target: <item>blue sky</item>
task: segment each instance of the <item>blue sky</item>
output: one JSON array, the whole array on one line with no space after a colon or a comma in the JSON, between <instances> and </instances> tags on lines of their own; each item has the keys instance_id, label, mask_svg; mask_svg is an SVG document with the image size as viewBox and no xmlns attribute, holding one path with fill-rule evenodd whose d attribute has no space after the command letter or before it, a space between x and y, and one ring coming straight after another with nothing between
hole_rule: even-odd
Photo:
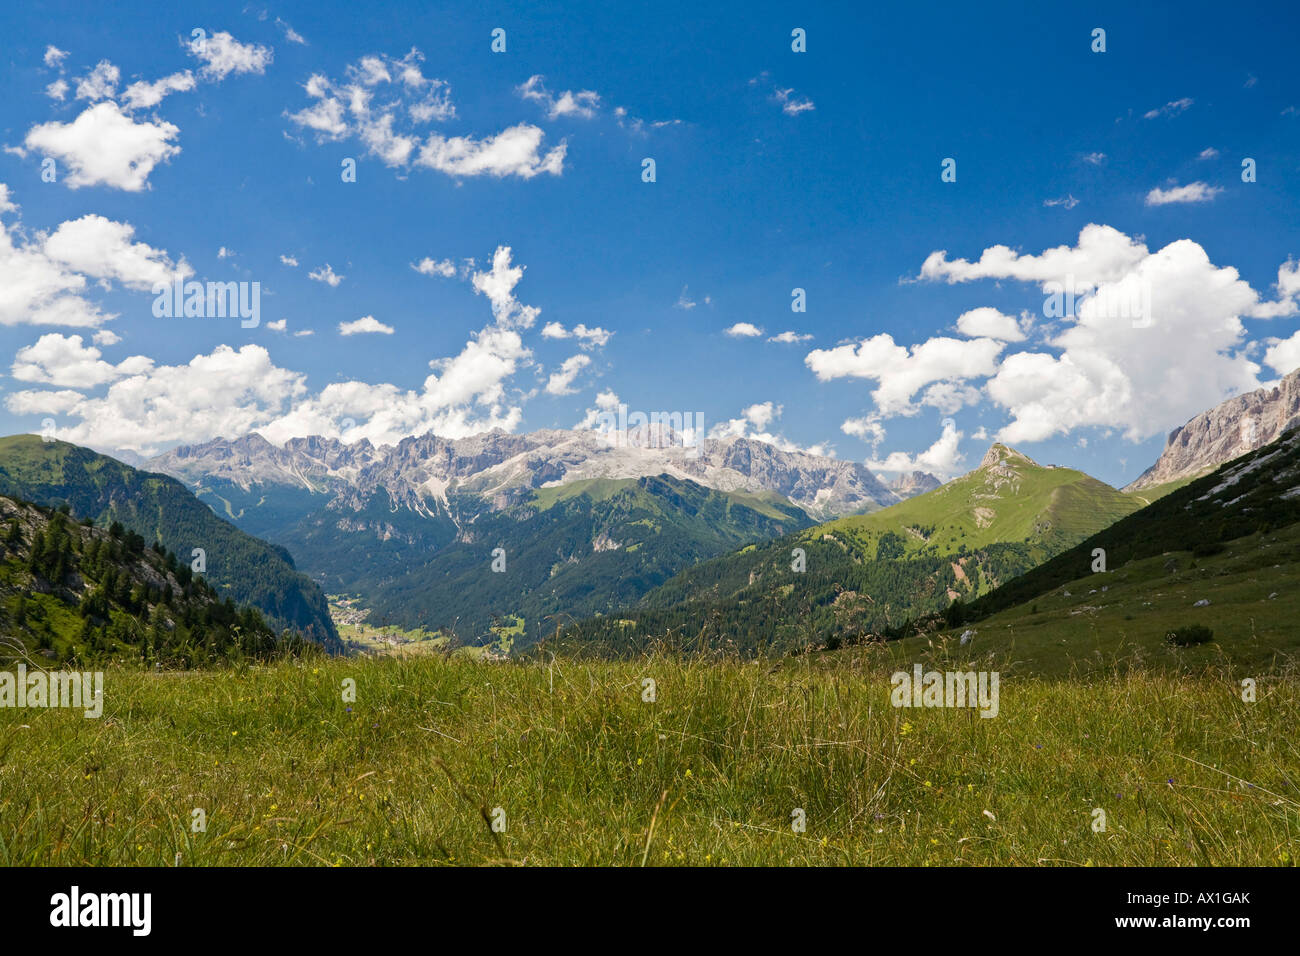
<instances>
[{"instance_id":1,"label":"blue sky","mask_svg":"<svg viewBox=\"0 0 1300 956\"><path fill-rule=\"evenodd\" d=\"M48 417L67 440L139 453L256 430L276 440L310 432L386 441L431 429L454 436L497 425L515 430L573 426L616 397L632 409L701 412L716 434L746 434L888 467L957 473L975 465L993 439L1123 485L1156 458L1168 430L1235 391L1273 381L1300 364L1296 299L1300 294L1300 85L1293 52L1299 16L1289 4L1175 4L904 6L869 13L845 5L747 4L704 13L693 4L438 5L152 5L121 3L109 17L64 4L7 5L0 17L7 52L0 66L0 222L0 429L36 432ZM181 265L193 280L260 283L259 327L228 318L155 318L151 281ZM1047 317L1043 283L1067 279L1095 298L1092 314ZM1115 315L1105 292L1147 289L1150 321ZM806 312L791 312L794 288L805 290ZM940 179L944 159L956 160L956 182ZM491 51L493 29L505 30L505 53ZM806 53L792 50L793 29L806 31ZM1105 52L1092 52L1094 27L1105 29ZM1256 182L1241 181L1244 158L1254 159ZM356 160L356 182L342 180L344 160ZM655 160L655 182L643 182L643 159Z\"/></svg>"}]
</instances>

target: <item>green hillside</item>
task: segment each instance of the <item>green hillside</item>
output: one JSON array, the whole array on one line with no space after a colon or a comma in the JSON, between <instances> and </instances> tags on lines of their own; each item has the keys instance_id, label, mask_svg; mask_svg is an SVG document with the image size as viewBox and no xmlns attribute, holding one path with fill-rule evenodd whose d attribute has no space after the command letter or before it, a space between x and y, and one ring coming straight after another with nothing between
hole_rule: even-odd
<instances>
[{"instance_id":1,"label":"green hillside","mask_svg":"<svg viewBox=\"0 0 1300 956\"><path fill-rule=\"evenodd\" d=\"M301 522L285 539L310 567L321 570L329 591L356 593L370 610L371 625L453 632L461 640L478 644L499 639L500 623L519 620L516 645L534 641L555 624L551 617L576 618L630 605L688 565L751 543L770 539L811 524L805 512L776 495L725 493L666 476L631 479L583 481L539 490L525 503L483 515L457 529L449 517L428 518L409 511L393 512L381 494L348 520L351 528L384 529L384 540L342 531L337 513L321 513ZM504 548L504 571L493 572L493 551Z\"/></svg>"},{"instance_id":2,"label":"green hillside","mask_svg":"<svg viewBox=\"0 0 1300 956\"><path fill-rule=\"evenodd\" d=\"M0 659L15 659L44 664L101 664L112 661L185 668L252 658L266 660L312 647L297 639L281 640L266 624L258 611L221 600L201 575L192 574L189 565L161 547L147 547L143 537L115 523L106 529L76 522L67 513L0 496Z\"/></svg>"},{"instance_id":3,"label":"green hillside","mask_svg":"<svg viewBox=\"0 0 1300 956\"><path fill-rule=\"evenodd\" d=\"M978 629L982 649L1014 645L1018 655L1034 647L1041 667L1090 666L1115 655L1141 653L1198 660L1226 659L1270 667L1277 655L1300 651L1300 635L1294 627L1300 604L1291 585L1300 569L1300 431L1292 430L1268 446L1248 454L1178 488L1006 585L968 604L958 604L948 610L945 623L961 630ZM1173 649L1164 642L1169 631L1196 624L1211 628L1215 638L1201 647Z\"/></svg>"},{"instance_id":4,"label":"green hillside","mask_svg":"<svg viewBox=\"0 0 1300 956\"><path fill-rule=\"evenodd\" d=\"M869 515L843 518L700 563L647 594L639 603L605 619L590 619L565 630L569 639L628 652L669 636L690 646L733 647L746 652L852 642L887 633L920 616L940 612L956 600L975 598L1016 577L1141 506L1132 498L1078 471L1041 465L1005 446L994 445L978 468L940 488Z\"/></svg>"},{"instance_id":5,"label":"green hillside","mask_svg":"<svg viewBox=\"0 0 1300 956\"><path fill-rule=\"evenodd\" d=\"M994 444L977 469L927 493L869 515L833 520L802 537L832 535L863 553L872 555L883 538L897 536L905 556L956 553L964 546L969 550L996 543L1023 542L1050 548L1074 542L1140 506L1133 498L1077 470L1041 466L1005 445Z\"/></svg>"},{"instance_id":6,"label":"green hillside","mask_svg":"<svg viewBox=\"0 0 1300 956\"><path fill-rule=\"evenodd\" d=\"M17 435L0 439L0 493L49 506L69 505L74 519L88 518L103 526L117 521L150 543L157 542L190 562L195 548L204 550L207 580L223 595L258 608L275 629L292 628L334 650L340 646L324 594L310 579L298 572L288 551L252 537L216 515L174 478L139 470L85 448L62 442L46 442L36 435Z\"/></svg>"}]
</instances>

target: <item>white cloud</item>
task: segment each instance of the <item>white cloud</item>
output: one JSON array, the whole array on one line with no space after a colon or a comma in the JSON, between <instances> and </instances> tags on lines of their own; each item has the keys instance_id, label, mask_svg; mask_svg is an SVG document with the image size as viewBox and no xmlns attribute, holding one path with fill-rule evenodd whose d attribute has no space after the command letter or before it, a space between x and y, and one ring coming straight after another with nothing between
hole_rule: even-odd
<instances>
[{"instance_id":1,"label":"white cloud","mask_svg":"<svg viewBox=\"0 0 1300 956\"><path fill-rule=\"evenodd\" d=\"M62 223L43 243L43 250L49 258L73 271L107 281L119 281L130 288L149 291L156 283L172 282L179 274L183 279L194 272L183 260L178 264L172 262L164 251L133 241L134 229L131 225L110 220L95 214L89 214L75 220Z\"/></svg>"},{"instance_id":2,"label":"white cloud","mask_svg":"<svg viewBox=\"0 0 1300 956\"><path fill-rule=\"evenodd\" d=\"M299 267L299 262L297 258L282 254L278 257L284 265L295 268Z\"/></svg>"},{"instance_id":3,"label":"white cloud","mask_svg":"<svg viewBox=\"0 0 1300 956\"><path fill-rule=\"evenodd\" d=\"M946 419L943 424L941 435L928 449L914 456L895 451L882 460L867 461L868 467L874 470L891 473L918 471L930 472L941 478L948 478L963 471L964 456L958 451L963 434L951 419Z\"/></svg>"},{"instance_id":4,"label":"white cloud","mask_svg":"<svg viewBox=\"0 0 1300 956\"><path fill-rule=\"evenodd\" d=\"M509 246L498 246L494 253L491 270L475 272L471 279L474 290L488 298L496 321L501 327L531 328L540 312L539 308L524 305L517 300L513 290L523 276L525 267L511 265L512 251Z\"/></svg>"},{"instance_id":5,"label":"white cloud","mask_svg":"<svg viewBox=\"0 0 1300 956\"><path fill-rule=\"evenodd\" d=\"M262 346L247 345L236 351L225 344L180 366L153 366L144 358L137 370L125 362L115 367L122 376L110 384L102 398L91 398L74 391L24 391L8 395L5 406L14 414L61 414L77 419L77 424L62 431L67 440L100 448L130 450L148 455L177 442L195 443L221 436L234 438L256 431L277 444L293 437L318 434L351 442L364 438L379 444L393 444L405 437L433 432L453 439L498 428L512 432L522 423L522 408L506 400L506 383L532 356L515 329L494 324L475 334L457 355L429 361L431 372L418 389L405 389L389 383L336 382L311 395L304 374L277 367ZM108 374L92 364L90 373ZM358 424L343 428L349 418Z\"/></svg>"},{"instance_id":6,"label":"white cloud","mask_svg":"<svg viewBox=\"0 0 1300 956\"><path fill-rule=\"evenodd\" d=\"M351 322L341 322L338 327L340 335L349 336L357 334L377 334L392 335L395 331L392 327L378 321L372 316L365 316Z\"/></svg>"},{"instance_id":7,"label":"white cloud","mask_svg":"<svg viewBox=\"0 0 1300 956\"><path fill-rule=\"evenodd\" d=\"M614 333L601 327L589 328L583 324L576 325L573 330L569 332L560 322L550 322L545 325L541 331L541 337L551 339L560 339L577 338L579 342L579 347L585 350L604 347Z\"/></svg>"},{"instance_id":8,"label":"white cloud","mask_svg":"<svg viewBox=\"0 0 1300 956\"><path fill-rule=\"evenodd\" d=\"M186 263L173 264L164 251L132 241L133 227L92 214L62 224L51 234L39 233L29 238L17 224L0 229L0 325L32 324L95 327L112 318L84 297L90 278L105 286L115 281L133 289L149 289L155 281L168 280L178 272L184 277L193 273ZM0 212L11 212L16 208L8 199L8 187L0 183Z\"/></svg>"},{"instance_id":9,"label":"white cloud","mask_svg":"<svg viewBox=\"0 0 1300 956\"><path fill-rule=\"evenodd\" d=\"M589 356L582 354L577 354L564 361L559 370L551 374L545 387L545 391L549 394L558 396L573 394L578 390L573 387L574 380L580 372L591 364L591 360Z\"/></svg>"},{"instance_id":10,"label":"white cloud","mask_svg":"<svg viewBox=\"0 0 1300 956\"><path fill-rule=\"evenodd\" d=\"M325 265L308 273L309 279L325 283L332 287L337 287L345 277L335 273L330 264L326 263Z\"/></svg>"},{"instance_id":11,"label":"white cloud","mask_svg":"<svg viewBox=\"0 0 1300 956\"><path fill-rule=\"evenodd\" d=\"M794 117L805 111L811 111L815 109L815 105L811 99L795 95L793 89L788 88L775 90L773 96L781 104L783 112Z\"/></svg>"},{"instance_id":12,"label":"white cloud","mask_svg":"<svg viewBox=\"0 0 1300 956\"><path fill-rule=\"evenodd\" d=\"M77 79L76 99L85 99L93 102L98 100L111 99L115 96L117 83L120 79L120 70L108 60L101 60L90 73Z\"/></svg>"},{"instance_id":13,"label":"white cloud","mask_svg":"<svg viewBox=\"0 0 1300 956\"><path fill-rule=\"evenodd\" d=\"M40 337L36 343L18 350L11 368L12 376L19 381L38 384L46 384L75 389L87 389L113 381L125 375L147 372L154 363L144 356L132 356L116 366L102 360L100 350L92 346L84 346L81 335L65 336L58 333L50 333Z\"/></svg>"},{"instance_id":14,"label":"white cloud","mask_svg":"<svg viewBox=\"0 0 1300 956\"><path fill-rule=\"evenodd\" d=\"M523 98L540 103L547 111L548 119L554 120L561 117L574 116L589 119L594 118L599 110L600 102L599 94L590 90L575 92L567 90L557 96L551 93L546 89L543 75L533 75L523 84L516 88L517 94Z\"/></svg>"},{"instance_id":15,"label":"white cloud","mask_svg":"<svg viewBox=\"0 0 1300 956\"><path fill-rule=\"evenodd\" d=\"M784 331L767 339L769 343L796 344L811 340L814 336L811 334L802 334L791 331Z\"/></svg>"},{"instance_id":16,"label":"white cloud","mask_svg":"<svg viewBox=\"0 0 1300 956\"><path fill-rule=\"evenodd\" d=\"M249 73L262 74L273 59L272 48L256 44L242 44L226 31L220 31L204 38L201 42L186 42L185 47L204 64L199 71L204 79L220 81L232 73L241 74Z\"/></svg>"},{"instance_id":17,"label":"white cloud","mask_svg":"<svg viewBox=\"0 0 1300 956\"><path fill-rule=\"evenodd\" d=\"M438 261L426 257L417 264L412 264L412 268L418 272L425 275L448 277L455 277L457 269L451 258Z\"/></svg>"},{"instance_id":18,"label":"white cloud","mask_svg":"<svg viewBox=\"0 0 1300 956\"><path fill-rule=\"evenodd\" d=\"M957 320L957 328L964 335L974 338L989 338L1007 342L1017 342L1025 340L1025 336L1016 319L991 307L981 307L964 312Z\"/></svg>"},{"instance_id":19,"label":"white cloud","mask_svg":"<svg viewBox=\"0 0 1300 956\"><path fill-rule=\"evenodd\" d=\"M1047 344L1061 353L1023 352L1008 356L987 386L989 396L1012 414L1012 420L999 434L1003 441L1036 441L1091 425L1121 429L1129 440L1141 440L1176 426L1225 396L1256 387L1258 367L1242 352L1245 330L1239 318L1259 306L1259 295L1231 267L1215 267L1199 244L1180 239L1153 254L1145 253L1127 274L1100 286L1096 295L1079 305L1074 323ZM1150 318L1136 321L1122 310L1107 307L1110 300L1123 298L1125 286L1150 289Z\"/></svg>"},{"instance_id":20,"label":"white cloud","mask_svg":"<svg viewBox=\"0 0 1300 956\"><path fill-rule=\"evenodd\" d=\"M1300 367L1300 330L1287 339L1271 339L1265 353L1264 362L1280 374L1284 376Z\"/></svg>"},{"instance_id":21,"label":"white cloud","mask_svg":"<svg viewBox=\"0 0 1300 956\"><path fill-rule=\"evenodd\" d=\"M544 134L540 128L522 123L479 141L469 137L445 137L437 133L431 133L414 160L415 164L455 176L490 175L499 178L510 176L529 179L544 173L559 176L562 172L567 146L563 140L543 156L539 151Z\"/></svg>"},{"instance_id":22,"label":"white cloud","mask_svg":"<svg viewBox=\"0 0 1300 956\"><path fill-rule=\"evenodd\" d=\"M696 308L697 302L690 298L688 294L688 286L684 285L674 308L685 310Z\"/></svg>"},{"instance_id":23,"label":"white cloud","mask_svg":"<svg viewBox=\"0 0 1300 956\"><path fill-rule=\"evenodd\" d=\"M1161 107L1150 110L1144 114L1144 118L1149 120L1164 116L1177 116L1189 109L1195 101L1190 98L1184 97L1177 100L1171 101Z\"/></svg>"},{"instance_id":24,"label":"white cloud","mask_svg":"<svg viewBox=\"0 0 1300 956\"><path fill-rule=\"evenodd\" d=\"M1218 150L1212 147L1207 147L1198 154L1198 159L1203 160L1209 160L1217 158L1220 154Z\"/></svg>"},{"instance_id":25,"label":"white cloud","mask_svg":"<svg viewBox=\"0 0 1300 956\"><path fill-rule=\"evenodd\" d=\"M722 422L709 429L708 437L712 439L746 438L764 442L785 451L832 457L835 451L824 444L802 447L778 434L774 434L767 429L783 414L783 406L767 401L750 405L743 410L740 417Z\"/></svg>"},{"instance_id":26,"label":"white cloud","mask_svg":"<svg viewBox=\"0 0 1300 956\"><path fill-rule=\"evenodd\" d=\"M43 58L44 65L51 68L61 68L63 60L69 55L68 51L62 50L51 44L47 46Z\"/></svg>"},{"instance_id":27,"label":"white cloud","mask_svg":"<svg viewBox=\"0 0 1300 956\"><path fill-rule=\"evenodd\" d=\"M66 414L78 406L86 398L82 393L72 390L21 390L7 394L4 406L15 415L32 415L36 414L53 415Z\"/></svg>"},{"instance_id":28,"label":"white cloud","mask_svg":"<svg viewBox=\"0 0 1300 956\"><path fill-rule=\"evenodd\" d=\"M95 344L103 346L111 346L120 343L123 339L116 333L107 329L102 329L93 333L92 339Z\"/></svg>"},{"instance_id":29,"label":"white cloud","mask_svg":"<svg viewBox=\"0 0 1300 956\"><path fill-rule=\"evenodd\" d=\"M1224 190L1220 187L1212 186L1200 181L1164 189L1158 187L1154 188L1145 196L1145 204L1149 206L1159 206L1171 204L1199 203L1209 201Z\"/></svg>"},{"instance_id":30,"label":"white cloud","mask_svg":"<svg viewBox=\"0 0 1300 956\"><path fill-rule=\"evenodd\" d=\"M997 367L997 357L1004 347L1003 343L990 338L963 340L945 337L934 338L910 348L897 345L889 333L881 333L856 345L849 343L827 350L814 350L805 357L805 363L822 382L844 377L875 379L879 385L871 395L881 415L913 414L918 409L911 401L917 391L934 382L958 382L967 379L992 375ZM954 392L936 394L950 400Z\"/></svg>"},{"instance_id":31,"label":"white cloud","mask_svg":"<svg viewBox=\"0 0 1300 956\"><path fill-rule=\"evenodd\" d=\"M412 166L432 169L454 176L514 176L526 179L545 173L561 175L567 146L563 141L545 153L541 148L544 131L524 122L482 139L466 136L448 137L436 132L425 134L415 128L433 120L446 121L456 117L446 82L424 76L420 67L423 57L415 48L402 60L381 56L366 56L347 69L347 81L338 85L320 73L312 76L304 87L308 96L316 101L312 106L288 116L295 124L314 131L322 141L355 136L386 165L397 168ZM574 101L556 105L564 112L575 113L590 106L580 93Z\"/></svg>"},{"instance_id":32,"label":"white cloud","mask_svg":"<svg viewBox=\"0 0 1300 956\"><path fill-rule=\"evenodd\" d=\"M595 407L586 409L584 418L573 426L575 430L595 430L608 431L609 418L601 413L617 412L620 402L618 395L612 390L606 390L596 395Z\"/></svg>"},{"instance_id":33,"label":"white cloud","mask_svg":"<svg viewBox=\"0 0 1300 956\"><path fill-rule=\"evenodd\" d=\"M267 322L265 327L269 330L279 332L285 332L287 329L287 319L281 319Z\"/></svg>"},{"instance_id":34,"label":"white cloud","mask_svg":"<svg viewBox=\"0 0 1300 956\"><path fill-rule=\"evenodd\" d=\"M724 330L724 334L733 337L743 338L746 337L759 337L763 335L762 329L748 322L738 322Z\"/></svg>"},{"instance_id":35,"label":"white cloud","mask_svg":"<svg viewBox=\"0 0 1300 956\"><path fill-rule=\"evenodd\" d=\"M1060 206L1068 210L1075 208L1081 202L1070 194L1065 197L1046 199L1042 202L1045 207L1053 207Z\"/></svg>"},{"instance_id":36,"label":"white cloud","mask_svg":"<svg viewBox=\"0 0 1300 956\"><path fill-rule=\"evenodd\" d=\"M960 383L944 381L931 384L923 393L919 404L935 408L944 414L951 415L966 406L973 406L979 403L981 396L980 389Z\"/></svg>"},{"instance_id":37,"label":"white cloud","mask_svg":"<svg viewBox=\"0 0 1300 956\"><path fill-rule=\"evenodd\" d=\"M233 251L223 246L219 248L217 255L218 259L234 258L237 254Z\"/></svg>"},{"instance_id":38,"label":"white cloud","mask_svg":"<svg viewBox=\"0 0 1300 956\"><path fill-rule=\"evenodd\" d=\"M286 38L289 42L301 45L307 45L305 38L300 34L285 21L277 17L276 22L283 29Z\"/></svg>"},{"instance_id":39,"label":"white cloud","mask_svg":"<svg viewBox=\"0 0 1300 956\"><path fill-rule=\"evenodd\" d=\"M101 102L85 110L71 123L50 122L32 127L24 140L28 148L63 161L68 171L62 180L71 188L101 184L129 191L143 190L155 166L180 152L180 147L171 143L180 131L175 125L160 120L138 122L125 115L115 102Z\"/></svg>"},{"instance_id":40,"label":"white cloud","mask_svg":"<svg viewBox=\"0 0 1300 956\"><path fill-rule=\"evenodd\" d=\"M1081 231L1077 246L1049 250L1038 256L1018 255L1003 245L986 249L979 262L949 261L942 251L928 257L921 276L935 280L1010 279L1041 284L1055 283L1092 294L1081 299L1062 333L1044 343L1050 351L1018 352L1004 358L984 391L1012 416L998 437L1009 442L1038 441L1082 427L1115 428L1135 442L1169 430L1226 396L1258 387L1258 367L1249 359L1242 317L1266 318L1296 313L1295 295L1300 293L1300 265L1289 262L1279 269L1277 302L1264 302L1234 268L1213 266L1203 248L1190 240L1178 240L1151 254L1144 244L1108 227L1089 225ZM1144 291L1149 300L1149 314L1137 317L1115 304L1133 300L1133 291ZM1273 354L1284 363L1285 348Z\"/></svg>"},{"instance_id":41,"label":"white cloud","mask_svg":"<svg viewBox=\"0 0 1300 956\"><path fill-rule=\"evenodd\" d=\"M932 252L923 263L919 278L933 281L944 280L951 284L991 278L1006 278L1029 282L1065 281L1073 276L1075 290L1094 288L1100 283L1114 281L1129 273L1148 254L1145 246L1110 226L1088 224L1082 229L1076 247L1060 246L1037 255L1023 255L1004 245L995 245L985 250L976 263L962 259L948 261L946 250Z\"/></svg>"},{"instance_id":42,"label":"white cloud","mask_svg":"<svg viewBox=\"0 0 1300 956\"><path fill-rule=\"evenodd\" d=\"M136 82L127 87L123 94L123 103L129 109L149 108L157 105L166 96L174 92L184 92L194 89L196 82L192 73L187 70L180 73L171 74L151 83L143 81Z\"/></svg>"},{"instance_id":43,"label":"white cloud","mask_svg":"<svg viewBox=\"0 0 1300 956\"><path fill-rule=\"evenodd\" d=\"M47 85L45 90L46 95L55 100L62 101L66 96L69 89L69 84L62 77Z\"/></svg>"},{"instance_id":44,"label":"white cloud","mask_svg":"<svg viewBox=\"0 0 1300 956\"><path fill-rule=\"evenodd\" d=\"M1083 161L1091 165L1099 166L1103 164L1107 158L1105 153L1101 152L1090 152L1082 156Z\"/></svg>"}]
</instances>

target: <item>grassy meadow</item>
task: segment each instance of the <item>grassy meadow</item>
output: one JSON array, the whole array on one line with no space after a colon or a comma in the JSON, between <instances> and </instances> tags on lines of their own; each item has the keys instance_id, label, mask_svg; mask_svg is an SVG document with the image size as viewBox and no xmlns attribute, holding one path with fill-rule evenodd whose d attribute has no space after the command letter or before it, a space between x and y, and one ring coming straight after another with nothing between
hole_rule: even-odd
<instances>
[{"instance_id":1,"label":"grassy meadow","mask_svg":"<svg viewBox=\"0 0 1300 956\"><path fill-rule=\"evenodd\" d=\"M103 717L97 721L68 710L0 709L0 865L981 865L1294 865L1300 850L1300 681L1294 671L1260 677L1256 702L1242 702L1237 673L1214 663L1194 674L1135 667L1068 681L1017 673L1005 660L998 717L984 720L971 710L893 708L888 697L897 649L875 646L763 662L658 656L632 661L535 658L493 662L437 655L316 661L179 673L108 670ZM344 681L356 680L356 701L344 701ZM795 809L804 811L804 832L792 829ZM1105 810L1105 832L1094 831L1097 808ZM206 830L196 833L194 809L202 809Z\"/></svg>"}]
</instances>

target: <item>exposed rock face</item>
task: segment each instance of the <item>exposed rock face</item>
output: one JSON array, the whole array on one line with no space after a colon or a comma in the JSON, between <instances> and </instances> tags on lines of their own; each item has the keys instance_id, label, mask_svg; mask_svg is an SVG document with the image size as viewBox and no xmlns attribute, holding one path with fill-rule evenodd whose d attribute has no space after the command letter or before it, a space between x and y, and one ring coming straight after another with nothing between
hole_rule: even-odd
<instances>
[{"instance_id":1,"label":"exposed rock face","mask_svg":"<svg viewBox=\"0 0 1300 956\"><path fill-rule=\"evenodd\" d=\"M1123 490L1134 491L1209 472L1220 465L1272 442L1293 422L1300 418L1300 368L1288 375L1274 388L1265 388L1232 398L1199 415L1170 433L1164 450L1156 463Z\"/></svg>"},{"instance_id":2,"label":"exposed rock face","mask_svg":"<svg viewBox=\"0 0 1300 956\"><path fill-rule=\"evenodd\" d=\"M942 483L938 478L928 472L914 471L909 474L901 474L891 482L887 483L888 488L903 499L914 497L939 487Z\"/></svg>"},{"instance_id":3,"label":"exposed rock face","mask_svg":"<svg viewBox=\"0 0 1300 956\"><path fill-rule=\"evenodd\" d=\"M537 488L592 478L635 478L668 475L722 491L777 492L819 519L871 510L897 503L906 496L889 489L863 464L787 450L745 437L702 441L698 447L686 447L676 436L650 441L616 441L589 430L545 430L519 436L498 431L449 440L430 434L405 439L395 446L375 447L365 440L350 445L317 436L293 439L278 448L256 433L233 441L221 439L173 450L150 460L149 467L195 485L211 479L228 481L245 490L260 484L291 486L329 495L341 506L358 507L377 491L385 491L394 506L424 511L446 505L449 494L477 496L495 510L517 502ZM909 480L921 484L915 493L929 489L933 476L913 474Z\"/></svg>"}]
</instances>

